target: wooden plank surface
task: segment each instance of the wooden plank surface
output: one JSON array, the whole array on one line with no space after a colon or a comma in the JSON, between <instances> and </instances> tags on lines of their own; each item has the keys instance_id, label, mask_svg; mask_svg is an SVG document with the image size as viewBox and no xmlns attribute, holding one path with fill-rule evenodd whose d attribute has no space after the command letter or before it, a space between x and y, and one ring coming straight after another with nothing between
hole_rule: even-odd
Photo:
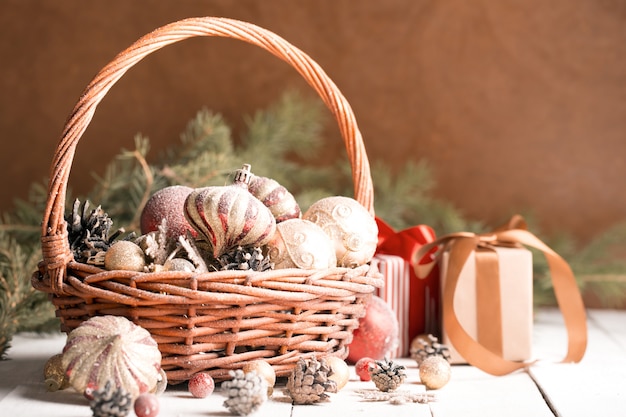
<instances>
[{"instance_id":1,"label":"wooden plank surface","mask_svg":"<svg viewBox=\"0 0 626 417\"><path fill-rule=\"evenodd\" d=\"M594 310L588 314L588 348L585 356L580 364L562 364L546 362L531 368L530 373L559 417L587 417L591 416L614 417L626 416L626 394L624 390L626 385L626 311ZM537 315L535 327L535 341L538 346L537 356L555 359L564 355L566 335L560 315L554 310L543 310Z\"/></svg>"},{"instance_id":2,"label":"wooden plank surface","mask_svg":"<svg viewBox=\"0 0 626 417\"><path fill-rule=\"evenodd\" d=\"M427 404L411 403L392 405L387 401L373 402L364 400L360 393L364 390L375 390L373 383L359 381L353 368L350 382L340 393L332 395L331 401L313 406L292 406L290 400L281 393L283 386L277 387L275 394L255 415L273 417L316 417L320 415L381 416L392 414L396 417L466 417L517 416L550 417L556 415L560 417L594 416L607 417L626 415L626 398L623 387L626 377L626 311L590 311L589 316L589 345L587 354L581 364L564 364L554 363L565 353L566 339L561 318L555 310L541 310L536 314L534 338L536 357L545 359L526 372L519 372L501 377L494 377L470 366L458 365L453 367L452 380L442 389L434 392L436 400ZM89 416L91 413L84 398L70 389L59 392L47 392L43 384L42 369L47 358L61 351L65 339L63 335L49 336L22 334L14 338L8 360L0 361L0 414L15 417L40 415L47 417ZM222 405L225 398L219 389L210 397L203 399L193 399L184 386L170 387L160 399L161 409L160 416L191 417L228 416L228 412ZM411 359L398 360L407 367L408 379L401 389L413 393L425 393L425 387L419 383L417 367Z\"/></svg>"}]
</instances>

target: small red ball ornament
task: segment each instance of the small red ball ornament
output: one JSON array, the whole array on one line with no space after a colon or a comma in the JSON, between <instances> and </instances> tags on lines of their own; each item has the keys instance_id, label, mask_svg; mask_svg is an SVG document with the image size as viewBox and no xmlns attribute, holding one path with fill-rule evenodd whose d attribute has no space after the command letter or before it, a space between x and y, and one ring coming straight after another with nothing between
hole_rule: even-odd
<instances>
[{"instance_id":1,"label":"small red ball ornament","mask_svg":"<svg viewBox=\"0 0 626 417\"><path fill-rule=\"evenodd\" d=\"M160 407L158 399L156 395L149 393L143 393L138 396L134 403L134 410L137 417L154 417L158 416Z\"/></svg>"},{"instance_id":2,"label":"small red ball ornament","mask_svg":"<svg viewBox=\"0 0 626 417\"><path fill-rule=\"evenodd\" d=\"M349 347L349 354L347 358L348 362L355 363L360 359L364 357L368 357L376 360L380 360L388 356L393 349L397 347L399 334L398 323L395 313L385 301L379 297L373 295L367 304L365 316L359 319L359 326L353 333L353 339Z\"/></svg>"},{"instance_id":3,"label":"small red ball ornament","mask_svg":"<svg viewBox=\"0 0 626 417\"><path fill-rule=\"evenodd\" d=\"M356 362L355 367L355 371L357 375L361 381L371 381L370 364L375 365L375 360L369 357L362 357Z\"/></svg>"},{"instance_id":4,"label":"small red ball ornament","mask_svg":"<svg viewBox=\"0 0 626 417\"><path fill-rule=\"evenodd\" d=\"M199 372L190 379L188 383L188 389L191 394L196 398L204 398L212 394L214 390L215 386L214 380L211 375L205 372Z\"/></svg>"}]
</instances>

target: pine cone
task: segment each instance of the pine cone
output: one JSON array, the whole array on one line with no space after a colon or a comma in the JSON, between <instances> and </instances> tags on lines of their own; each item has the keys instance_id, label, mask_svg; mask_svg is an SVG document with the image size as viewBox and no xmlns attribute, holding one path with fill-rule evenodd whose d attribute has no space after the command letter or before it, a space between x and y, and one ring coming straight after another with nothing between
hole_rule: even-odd
<instances>
[{"instance_id":1,"label":"pine cone","mask_svg":"<svg viewBox=\"0 0 626 417\"><path fill-rule=\"evenodd\" d=\"M100 206L90 211L89 210L89 202L85 201L81 206L80 200L75 200L71 213L65 219L67 223L68 235L68 240L74 257L77 262L103 265L104 261L103 255L108 249L112 243L123 231L122 228L112 235L109 235L113 222L103 210Z\"/></svg>"},{"instance_id":2,"label":"pine cone","mask_svg":"<svg viewBox=\"0 0 626 417\"><path fill-rule=\"evenodd\" d=\"M333 393L337 393L337 386L336 382L327 377L332 376L332 371L323 358L319 362L314 358L308 361L300 358L288 379L286 387L286 392L292 399L294 404L312 404L323 401L329 401L328 392Z\"/></svg>"},{"instance_id":3,"label":"pine cone","mask_svg":"<svg viewBox=\"0 0 626 417\"><path fill-rule=\"evenodd\" d=\"M447 346L439 343L438 338L430 334L429 334L426 341L421 337L416 338L411 347L410 351L410 355L412 359L416 360L418 367L427 357L434 356L441 356L449 362L450 360L450 354Z\"/></svg>"},{"instance_id":4,"label":"pine cone","mask_svg":"<svg viewBox=\"0 0 626 417\"><path fill-rule=\"evenodd\" d=\"M125 417L128 415L133 404L132 398L130 394L122 388L114 388L113 384L109 381L107 381L104 388L99 389L93 392L93 398L90 402L90 407L93 413L93 417Z\"/></svg>"},{"instance_id":5,"label":"pine cone","mask_svg":"<svg viewBox=\"0 0 626 417\"><path fill-rule=\"evenodd\" d=\"M397 365L392 361L386 358L384 361L376 361L376 367L370 369L370 373L372 380L380 391L387 392L396 390L404 381L406 377L405 371L405 367L401 365Z\"/></svg>"},{"instance_id":6,"label":"pine cone","mask_svg":"<svg viewBox=\"0 0 626 417\"><path fill-rule=\"evenodd\" d=\"M264 256L260 247L246 247L238 246L217 258L215 267L219 270L249 270L262 272L271 269L272 265L268 256Z\"/></svg>"},{"instance_id":7,"label":"pine cone","mask_svg":"<svg viewBox=\"0 0 626 417\"><path fill-rule=\"evenodd\" d=\"M267 399L267 382L254 371L246 373L239 369L234 371L228 371L233 380L223 381L222 388L226 393L228 398L224 401L223 405L233 414L240 415L248 415L255 412Z\"/></svg>"}]
</instances>

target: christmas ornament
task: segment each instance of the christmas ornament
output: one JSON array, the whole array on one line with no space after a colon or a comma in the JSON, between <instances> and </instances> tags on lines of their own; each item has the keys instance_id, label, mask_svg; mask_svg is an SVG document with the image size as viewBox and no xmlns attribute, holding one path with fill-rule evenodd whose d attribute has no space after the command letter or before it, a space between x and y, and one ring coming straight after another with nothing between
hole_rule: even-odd
<instances>
[{"instance_id":1,"label":"christmas ornament","mask_svg":"<svg viewBox=\"0 0 626 417\"><path fill-rule=\"evenodd\" d=\"M154 389L149 392L153 393L157 395L160 395L165 392L168 382L167 376L164 370L161 368L159 371L159 376L157 379L157 383Z\"/></svg>"},{"instance_id":2,"label":"christmas ornament","mask_svg":"<svg viewBox=\"0 0 626 417\"><path fill-rule=\"evenodd\" d=\"M307 360L300 358L289 377L286 387L285 392L288 396L292 398L293 404L313 404L319 402L328 401L330 397L327 393L337 393L337 383L328 377L332 374L332 370L323 358L318 361L314 358Z\"/></svg>"},{"instance_id":3,"label":"christmas ornament","mask_svg":"<svg viewBox=\"0 0 626 417\"><path fill-rule=\"evenodd\" d=\"M207 242L212 246L213 257L216 258L228 251L239 246L263 246L270 240L276 229L276 222L270 210L259 200L249 193L247 188L251 177L250 166L245 164L242 169L238 170L233 184L226 186L213 186L194 190L188 197L185 203L184 213L187 220L198 233L198 238Z\"/></svg>"},{"instance_id":4,"label":"christmas ornament","mask_svg":"<svg viewBox=\"0 0 626 417\"><path fill-rule=\"evenodd\" d=\"M424 359L430 356L440 356L450 362L450 355L448 347L438 342L438 338L430 334L427 335L422 335L418 336L411 342L410 349L410 355L412 359L416 360L418 368Z\"/></svg>"},{"instance_id":5,"label":"christmas ornament","mask_svg":"<svg viewBox=\"0 0 626 417\"><path fill-rule=\"evenodd\" d=\"M369 357L364 357L360 359L355 363L355 371L357 375L361 381L370 381L371 379L370 370L369 372L371 366L375 365L375 360Z\"/></svg>"},{"instance_id":6,"label":"christmas ornament","mask_svg":"<svg viewBox=\"0 0 626 417\"><path fill-rule=\"evenodd\" d=\"M174 258L166 260L163 266L165 271L180 271L191 272L195 271L195 267L189 260L182 258Z\"/></svg>"},{"instance_id":7,"label":"christmas ornament","mask_svg":"<svg viewBox=\"0 0 626 417\"><path fill-rule=\"evenodd\" d=\"M228 398L224 401L223 405L233 414L240 415L248 415L258 410L263 403L267 400L267 384L263 378L253 371L246 373L239 369L234 371L229 371L229 375L233 378L222 383L222 390L226 393Z\"/></svg>"},{"instance_id":8,"label":"christmas ornament","mask_svg":"<svg viewBox=\"0 0 626 417\"><path fill-rule=\"evenodd\" d=\"M384 392L395 391L404 381L406 377L405 368L404 366L395 364L394 362L386 358L382 361L376 361L376 366L370 368L371 379L379 390Z\"/></svg>"},{"instance_id":9,"label":"christmas ornament","mask_svg":"<svg viewBox=\"0 0 626 417\"><path fill-rule=\"evenodd\" d=\"M267 245L268 256L275 269L293 268L308 269L327 269L336 266L336 257L333 244L328 235L317 225L307 220L299 219L289 219L278 224L274 235Z\"/></svg>"},{"instance_id":10,"label":"christmas ornament","mask_svg":"<svg viewBox=\"0 0 626 417\"><path fill-rule=\"evenodd\" d=\"M68 376L70 384L79 392L92 391L103 387L107 381L114 381L116 388L122 388L134 397L144 392L148 392L154 389L160 377L160 369L161 355L156 343L148 331L136 325L124 317L114 316L95 316L84 322L69 334L63 352L62 362Z\"/></svg>"},{"instance_id":11,"label":"christmas ornament","mask_svg":"<svg viewBox=\"0 0 626 417\"><path fill-rule=\"evenodd\" d=\"M131 395L127 391L120 387L115 387L111 381L107 381L103 388L98 389L93 392L93 397L89 404L93 414L93 417L125 417L128 415L133 403Z\"/></svg>"},{"instance_id":12,"label":"christmas ornament","mask_svg":"<svg viewBox=\"0 0 626 417\"><path fill-rule=\"evenodd\" d=\"M378 228L374 217L360 204L352 198L340 196L334 196L318 200L303 214L303 219L311 221L319 225L329 236L334 243L338 266L353 268L365 264L371 260L375 252L378 241Z\"/></svg>"},{"instance_id":13,"label":"christmas ornament","mask_svg":"<svg viewBox=\"0 0 626 417\"><path fill-rule=\"evenodd\" d=\"M152 232L157 230L162 221L165 219L167 224L167 239L171 241L176 241L179 236L185 236L189 232L192 237L196 237L197 233L189 224L184 215L184 206L186 199L193 190L193 188L180 185L176 185L163 188L154 193L147 202L141 213L140 222L140 227L142 235Z\"/></svg>"},{"instance_id":14,"label":"christmas ornament","mask_svg":"<svg viewBox=\"0 0 626 417\"><path fill-rule=\"evenodd\" d=\"M301 218L301 210L293 195L284 187L274 180L266 177L255 176L250 180L249 191L266 206L267 206L275 217L277 224L288 219L297 218Z\"/></svg>"},{"instance_id":15,"label":"christmas ornament","mask_svg":"<svg viewBox=\"0 0 626 417\"><path fill-rule=\"evenodd\" d=\"M419 375L422 383L427 387L425 388L435 390L441 388L447 384L451 377L451 367L449 362L441 356L436 355L434 356L429 356L422 361L419 367Z\"/></svg>"},{"instance_id":16,"label":"christmas ornament","mask_svg":"<svg viewBox=\"0 0 626 417\"><path fill-rule=\"evenodd\" d=\"M69 387L69 382L65 373L65 369L62 364L62 354L53 355L45 364L43 373L45 385L48 391L53 391L62 390Z\"/></svg>"},{"instance_id":17,"label":"christmas ornament","mask_svg":"<svg viewBox=\"0 0 626 417\"><path fill-rule=\"evenodd\" d=\"M158 415L160 407L159 401L156 395L149 393L143 393L138 396L134 402L133 408L135 413L137 417L155 417Z\"/></svg>"},{"instance_id":18,"label":"christmas ornament","mask_svg":"<svg viewBox=\"0 0 626 417\"><path fill-rule=\"evenodd\" d=\"M346 362L340 358L335 356L329 356L324 358L331 370L329 377L330 379L336 382L337 390L341 390L347 383L350 377L350 371L348 366Z\"/></svg>"},{"instance_id":19,"label":"christmas ornament","mask_svg":"<svg viewBox=\"0 0 626 417\"><path fill-rule=\"evenodd\" d=\"M372 296L369 300L366 306L365 315L359 319L359 327L353 331L353 339L349 346L348 361L354 363L363 357L370 357L376 360L380 360L387 356L397 345L398 341L399 327L396 315L387 303L381 298L377 296Z\"/></svg>"},{"instance_id":20,"label":"christmas ornament","mask_svg":"<svg viewBox=\"0 0 626 417\"><path fill-rule=\"evenodd\" d=\"M142 272L146 266L144 253L140 246L130 241L118 241L111 246L106 253L104 259L104 265L107 270L126 270Z\"/></svg>"},{"instance_id":21,"label":"christmas ornament","mask_svg":"<svg viewBox=\"0 0 626 417\"><path fill-rule=\"evenodd\" d=\"M209 373L204 372L200 372L193 375L191 379L188 382L188 389L192 396L196 398L204 398L212 394L214 390L215 386L214 380Z\"/></svg>"},{"instance_id":22,"label":"christmas ornament","mask_svg":"<svg viewBox=\"0 0 626 417\"><path fill-rule=\"evenodd\" d=\"M276 380L276 376L275 372L273 368L267 361L263 360L257 360L246 363L241 369L246 373L254 371L266 381L268 388L268 396L271 396L273 393L273 388L275 384Z\"/></svg>"}]
</instances>

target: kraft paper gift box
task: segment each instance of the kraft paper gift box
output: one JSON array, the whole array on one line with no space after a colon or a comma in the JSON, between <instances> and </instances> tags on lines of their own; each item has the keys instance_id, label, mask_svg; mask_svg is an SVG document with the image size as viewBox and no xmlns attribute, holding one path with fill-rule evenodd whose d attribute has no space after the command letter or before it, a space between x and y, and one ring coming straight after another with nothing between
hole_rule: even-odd
<instances>
[{"instance_id":1,"label":"kraft paper gift box","mask_svg":"<svg viewBox=\"0 0 626 417\"><path fill-rule=\"evenodd\" d=\"M530 359L532 354L533 294L533 276L532 253L525 248L497 247L490 249L479 248L471 253L461 270L454 296L454 310L461 325L469 335L489 350L510 361L524 361ZM477 257L493 255L494 250L497 257L497 273L477 275ZM448 346L451 354L451 363L463 363L467 362L452 344L444 327L442 342ZM446 251L442 255L440 264L442 296L450 260L450 252Z\"/></svg>"}]
</instances>

